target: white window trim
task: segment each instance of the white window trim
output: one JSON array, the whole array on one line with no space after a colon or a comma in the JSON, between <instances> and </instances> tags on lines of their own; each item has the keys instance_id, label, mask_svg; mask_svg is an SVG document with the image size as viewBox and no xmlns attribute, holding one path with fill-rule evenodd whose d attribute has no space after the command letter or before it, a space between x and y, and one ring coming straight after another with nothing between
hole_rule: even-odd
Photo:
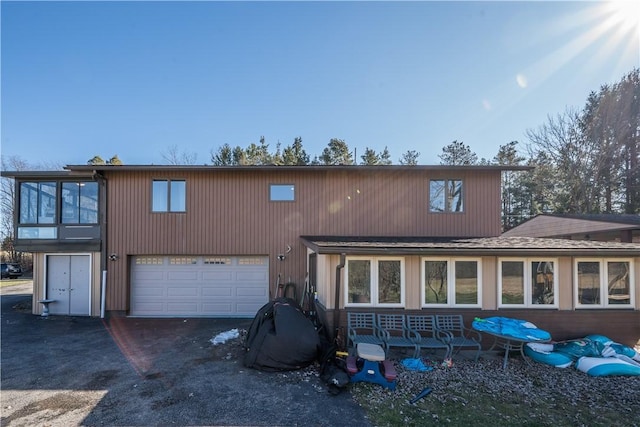
<instances>
[{"instance_id":1,"label":"white window trim","mask_svg":"<svg viewBox=\"0 0 640 427\"><path fill-rule=\"evenodd\" d=\"M498 259L498 269L497 273L498 281L498 307L502 308L555 309L559 308L559 289L558 258L537 257L515 258L506 257ZM553 294L554 296L554 304L532 304L531 262L553 262L554 266L553 278L554 284ZM524 262L524 284L524 304L506 304L502 303L502 292L503 286L502 279L502 262Z\"/></svg>"},{"instance_id":2,"label":"white window trim","mask_svg":"<svg viewBox=\"0 0 640 427\"><path fill-rule=\"evenodd\" d=\"M631 258L577 258L573 260L574 294L574 306L578 309L624 309L635 308L635 283L634 260ZM630 304L609 304L608 285L608 273L606 266L608 262L625 262L629 264L630 300ZM601 304L581 304L579 301L578 286L578 262L588 262L599 263L600 279L600 294Z\"/></svg>"},{"instance_id":3,"label":"white window trim","mask_svg":"<svg viewBox=\"0 0 640 427\"><path fill-rule=\"evenodd\" d=\"M478 308L482 306L482 259L471 257L422 257L420 261L420 289L421 307L426 308L444 307L469 308ZM478 283L477 304L457 304L455 300L456 279L455 276L455 263L459 261L475 261L477 265L477 279ZM442 304L426 303L425 286L425 261L447 261L447 303Z\"/></svg>"},{"instance_id":4,"label":"white window trim","mask_svg":"<svg viewBox=\"0 0 640 427\"><path fill-rule=\"evenodd\" d=\"M344 276L344 289L343 296L345 303L345 307L405 307L406 283L405 276L405 263L403 257L371 256L348 256L345 261ZM379 294L378 281L378 261L399 261L401 273L401 290L400 303L378 303ZM371 302L363 303L355 303L349 302L349 283L348 266L350 260L366 260L370 261L371 271L371 286L370 290L371 294Z\"/></svg>"}]
</instances>

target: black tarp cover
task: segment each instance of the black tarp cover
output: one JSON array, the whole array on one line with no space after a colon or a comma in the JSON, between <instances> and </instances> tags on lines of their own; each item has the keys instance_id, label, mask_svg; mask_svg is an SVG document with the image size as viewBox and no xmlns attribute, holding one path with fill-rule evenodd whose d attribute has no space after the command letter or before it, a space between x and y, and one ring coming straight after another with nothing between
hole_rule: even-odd
<instances>
[{"instance_id":1,"label":"black tarp cover","mask_svg":"<svg viewBox=\"0 0 640 427\"><path fill-rule=\"evenodd\" d=\"M244 345L246 352L243 363L247 367L267 371L275 371L300 369L309 365L317 359L320 343L320 338L313 324L302 312L301 307L291 298L278 298L264 305L257 313L248 331Z\"/></svg>"}]
</instances>

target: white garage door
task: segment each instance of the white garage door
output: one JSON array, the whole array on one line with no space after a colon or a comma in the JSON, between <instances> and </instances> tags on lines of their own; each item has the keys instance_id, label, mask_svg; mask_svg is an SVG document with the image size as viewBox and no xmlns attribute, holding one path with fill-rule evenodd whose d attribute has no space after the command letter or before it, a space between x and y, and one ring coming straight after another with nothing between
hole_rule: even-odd
<instances>
[{"instance_id":1,"label":"white garage door","mask_svg":"<svg viewBox=\"0 0 640 427\"><path fill-rule=\"evenodd\" d=\"M132 259L131 278L131 315L142 316L196 317L201 316L236 317L252 317L269 300L268 257L208 257L186 256L137 256Z\"/></svg>"}]
</instances>

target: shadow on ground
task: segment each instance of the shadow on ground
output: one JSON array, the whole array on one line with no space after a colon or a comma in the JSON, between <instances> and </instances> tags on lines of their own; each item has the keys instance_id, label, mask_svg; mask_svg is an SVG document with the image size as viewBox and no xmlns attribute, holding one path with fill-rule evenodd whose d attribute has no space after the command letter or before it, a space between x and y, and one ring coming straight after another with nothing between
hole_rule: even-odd
<instances>
[{"instance_id":1,"label":"shadow on ground","mask_svg":"<svg viewBox=\"0 0 640 427\"><path fill-rule=\"evenodd\" d=\"M31 314L31 294L2 295L2 378L2 426L37 425L61 426L76 425L144 426L155 425L193 425L312 426L369 425L363 411L347 392L332 396L313 368L279 373L268 373L244 368L242 364L243 349L241 338L214 347L210 340L218 334L234 328L247 330L251 319L148 319L117 317L105 319L57 316L45 318Z\"/></svg>"}]
</instances>

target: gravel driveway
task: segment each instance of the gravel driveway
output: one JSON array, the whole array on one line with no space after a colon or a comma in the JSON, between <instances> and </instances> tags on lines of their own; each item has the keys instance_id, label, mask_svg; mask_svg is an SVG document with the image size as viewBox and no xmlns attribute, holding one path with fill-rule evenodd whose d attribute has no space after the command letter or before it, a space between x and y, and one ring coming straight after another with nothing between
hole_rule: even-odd
<instances>
[{"instance_id":1,"label":"gravel driveway","mask_svg":"<svg viewBox=\"0 0 640 427\"><path fill-rule=\"evenodd\" d=\"M251 319L142 319L115 317L104 319L59 316L43 318L31 314L31 295L3 289L2 304L1 401L3 426L56 426L89 425L130 426L170 425L317 426L370 426L363 411L346 391L334 397L312 370L269 373L244 368L241 361L243 352L241 338L214 347L210 340L218 334L234 328L247 329Z\"/></svg>"}]
</instances>

